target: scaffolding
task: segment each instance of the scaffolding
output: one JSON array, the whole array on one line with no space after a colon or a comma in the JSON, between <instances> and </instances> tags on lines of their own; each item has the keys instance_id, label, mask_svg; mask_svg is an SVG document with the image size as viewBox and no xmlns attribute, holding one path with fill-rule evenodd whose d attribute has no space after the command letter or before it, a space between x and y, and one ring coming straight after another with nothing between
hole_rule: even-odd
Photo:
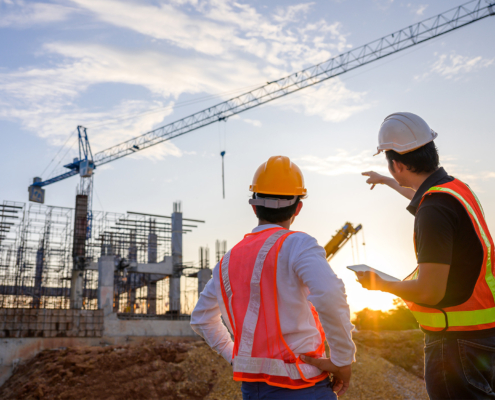
<instances>
[{"instance_id":1,"label":"scaffolding","mask_svg":"<svg viewBox=\"0 0 495 400\"><path fill-rule=\"evenodd\" d=\"M114 311L123 314L165 315L170 311L169 288L170 277L158 274L132 272L130 266L140 264L159 263L172 255L172 217L133 212L120 213L92 211L91 235L85 235L86 224L78 220L77 206L82 200L77 196L76 209L31 203L4 201L0 206L0 308L77 309L97 310L98 268L98 257L106 255L114 256L116 267L114 278ZM180 282L181 291L180 314L190 314L198 298L197 283L193 273L199 269L192 264L183 264L178 266L182 272ZM71 286L75 271L82 274L82 303L75 307L71 300ZM182 224L182 233L188 233L198 225ZM82 234L85 238L84 243L80 239Z\"/></svg>"}]
</instances>

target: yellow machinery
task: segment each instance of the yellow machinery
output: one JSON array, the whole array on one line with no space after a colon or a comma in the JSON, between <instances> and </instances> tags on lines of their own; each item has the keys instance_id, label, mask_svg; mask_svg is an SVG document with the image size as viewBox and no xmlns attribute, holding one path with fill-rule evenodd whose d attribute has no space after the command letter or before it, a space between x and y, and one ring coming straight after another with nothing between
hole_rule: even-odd
<instances>
[{"instance_id":1,"label":"yellow machinery","mask_svg":"<svg viewBox=\"0 0 495 400\"><path fill-rule=\"evenodd\" d=\"M362 225L360 224L354 228L350 222L346 222L344 226L337 232L325 246L326 256L327 260L330 260L344 245L350 238L362 229Z\"/></svg>"}]
</instances>

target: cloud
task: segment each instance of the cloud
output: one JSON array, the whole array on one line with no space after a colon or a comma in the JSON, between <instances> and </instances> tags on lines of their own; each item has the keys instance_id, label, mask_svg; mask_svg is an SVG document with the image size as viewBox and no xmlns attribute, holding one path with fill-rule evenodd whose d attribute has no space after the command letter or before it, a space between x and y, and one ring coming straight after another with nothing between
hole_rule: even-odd
<instances>
[{"instance_id":1,"label":"cloud","mask_svg":"<svg viewBox=\"0 0 495 400\"><path fill-rule=\"evenodd\" d=\"M60 134L61 127L67 133L67 127L62 122L70 120L78 120L71 128L81 123L90 124L100 119L106 119L123 114L131 115L146 111L142 102L128 102L102 113L91 113L74 106L74 102L80 94L92 85L108 83L119 83L144 87L160 98L175 98L184 93L191 93L223 91L230 89L237 83L238 73L242 74L247 80L256 81L258 70L248 62L231 73L219 74L220 70L226 71L230 68L226 61L205 59L198 62L198 57L190 60L158 52L148 51L131 51L93 44L50 43L43 48L46 52L62 56L64 60L52 68L35 68L4 73L0 73L1 106L0 113L4 118L21 120L24 127L35 131L43 137ZM149 121L156 119L156 123L163 121L163 117L172 113L171 109L166 113L156 114L145 120ZM158 102L146 103L148 107L155 108L164 103ZM60 122L59 129L53 123L54 119ZM163 65L168 65L167 73L163 72ZM145 131L134 131L135 136Z\"/></svg>"},{"instance_id":2,"label":"cloud","mask_svg":"<svg viewBox=\"0 0 495 400\"><path fill-rule=\"evenodd\" d=\"M393 4L394 0L373 0L373 1L378 8L385 11L386 10Z\"/></svg>"},{"instance_id":3,"label":"cloud","mask_svg":"<svg viewBox=\"0 0 495 400\"><path fill-rule=\"evenodd\" d=\"M291 61L307 60L306 65L318 54L318 61L322 61L330 57L330 50L343 49L347 46L346 36L337 31L335 24L328 24L323 20L308 23L304 21L312 3L293 5L279 9L272 19L257 12L254 7L229 0L216 0L192 2L187 5L194 8L195 14L173 4L163 4L154 5L131 1L125 3L115 0L73 0L73 2L86 11L92 12L100 20L110 24L128 29L159 40L165 40L177 47L191 50L212 56L227 55L232 52L249 54L275 65L286 65L294 67ZM315 41L321 41L321 35L326 36L331 34L323 47L314 47ZM300 32L314 30L313 35L305 35Z\"/></svg>"},{"instance_id":4,"label":"cloud","mask_svg":"<svg viewBox=\"0 0 495 400\"><path fill-rule=\"evenodd\" d=\"M417 15L419 16L423 16L424 12L428 7L428 5L424 4L419 4L408 3L407 6L413 12Z\"/></svg>"},{"instance_id":5,"label":"cloud","mask_svg":"<svg viewBox=\"0 0 495 400\"><path fill-rule=\"evenodd\" d=\"M33 26L33 25L44 24L63 21L69 18L72 13L77 12L74 8L57 4L43 3L36 3L27 1L15 0L0 0L0 11L1 15L0 22L0 27L28 28Z\"/></svg>"},{"instance_id":6,"label":"cloud","mask_svg":"<svg viewBox=\"0 0 495 400\"><path fill-rule=\"evenodd\" d=\"M481 56L474 57L464 56L454 53L448 55L435 53L434 55L437 56L437 60L430 66L429 71L421 75L415 77L415 79L419 81L424 79L431 75L435 74L447 79L459 80L465 75L483 68L493 65L495 59L485 59Z\"/></svg>"},{"instance_id":7,"label":"cloud","mask_svg":"<svg viewBox=\"0 0 495 400\"><path fill-rule=\"evenodd\" d=\"M242 121L252 125L256 127L261 127L262 125L261 121L257 120L250 119L246 118L242 118Z\"/></svg>"},{"instance_id":8,"label":"cloud","mask_svg":"<svg viewBox=\"0 0 495 400\"><path fill-rule=\"evenodd\" d=\"M421 16L423 15L425 10L427 9L428 5L419 5L419 6L415 12L417 15Z\"/></svg>"},{"instance_id":9,"label":"cloud","mask_svg":"<svg viewBox=\"0 0 495 400\"><path fill-rule=\"evenodd\" d=\"M102 0L71 0L72 8L51 4L53 21L60 21L72 12L79 12L83 23L82 39L50 41L37 51L38 65L0 72L0 117L20 122L24 127L58 145L77 124L95 125L96 121L108 119L123 113L129 115L144 112L146 108L176 103L180 95L205 93L212 94L224 93L237 88L273 80L336 55L350 46L339 22L328 23L315 14L310 2L278 8L274 14L260 14L253 6L229 0L174 0L167 3L157 2ZM365 93L351 91L337 78L313 89L309 89L271 104L293 111L320 116L325 120L335 122L341 121L369 107ZM138 135L163 124L170 110L111 125L101 132L91 131L91 139L95 149L101 149ZM145 88L149 95L146 101L127 101L104 107L98 111L81 106L80 98L89 88L110 83ZM11 21L45 5L15 2L18 12L9 14ZM141 154L157 157L181 154L178 149L167 145L161 150L148 150ZM122 37L122 29L130 39L118 47L116 37ZM243 119L247 123L259 127L260 121ZM108 34L103 39L99 31L103 26ZM43 20L43 13L39 11L35 19Z\"/></svg>"},{"instance_id":10,"label":"cloud","mask_svg":"<svg viewBox=\"0 0 495 400\"><path fill-rule=\"evenodd\" d=\"M278 8L276 16L275 14L274 20L278 22L293 22L299 20L299 14L307 14L314 3L305 3L294 5L289 6L285 8Z\"/></svg>"},{"instance_id":11,"label":"cloud","mask_svg":"<svg viewBox=\"0 0 495 400\"><path fill-rule=\"evenodd\" d=\"M310 155L301 157L295 160L302 169L324 175L328 176L347 175L352 175L361 174L362 172L372 170L377 172L388 173L387 165L382 158L373 157L368 150L363 151L354 154L346 150L341 149L337 149L336 154L326 157L321 157Z\"/></svg>"},{"instance_id":12,"label":"cloud","mask_svg":"<svg viewBox=\"0 0 495 400\"><path fill-rule=\"evenodd\" d=\"M151 129L163 121L163 118L171 113L171 108L163 112L151 114L147 113L137 118L130 119L122 118L114 118L121 116L128 116L130 112L135 113L140 111L145 112L153 108L161 107L166 108L164 103L156 101L124 101L112 109L102 112L90 112L74 107L65 107L47 102L48 105L38 107L36 114L29 110L17 110L14 116L6 114L7 110L0 106L0 118L10 119L14 118L21 121L24 128L33 131L37 131L40 136L45 138L53 145L58 147L65 143L72 131L72 137L58 156L55 164L48 169L47 174L43 178L59 175L67 171L60 166L78 155L78 145L75 133L75 127L82 124L87 127L87 131L93 154L119 143L123 142ZM132 155L134 159L146 158L156 161L168 156L182 157L182 151L172 142L167 142L151 147L144 152L138 152Z\"/></svg>"},{"instance_id":13,"label":"cloud","mask_svg":"<svg viewBox=\"0 0 495 400\"><path fill-rule=\"evenodd\" d=\"M373 103L365 102L366 92L355 92L347 89L342 81L338 77L324 83L296 94L289 96L281 101L281 107L298 112L303 112L307 115L313 116L316 115L320 116L324 121L337 122L343 121L355 114L371 107Z\"/></svg>"}]
</instances>

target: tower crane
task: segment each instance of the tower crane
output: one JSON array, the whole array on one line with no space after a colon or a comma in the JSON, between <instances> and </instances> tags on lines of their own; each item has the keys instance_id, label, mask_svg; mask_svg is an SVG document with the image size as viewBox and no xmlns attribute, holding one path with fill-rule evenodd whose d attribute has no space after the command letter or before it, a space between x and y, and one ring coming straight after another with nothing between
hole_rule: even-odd
<instances>
[{"instance_id":1,"label":"tower crane","mask_svg":"<svg viewBox=\"0 0 495 400\"><path fill-rule=\"evenodd\" d=\"M91 158L91 152L81 152L81 148L90 149L85 128L78 127L80 151L80 158L64 166L70 171L43 181L37 177L29 188L29 201L44 203L44 186L54 183L78 174L82 177L90 177L94 169L99 166L180 136L217 122L224 121L230 117L320 83L409 48L478 21L495 14L495 0L474 0L417 23L334 57L328 60L276 80L271 81L257 88L175 121L99 152Z\"/></svg>"}]
</instances>

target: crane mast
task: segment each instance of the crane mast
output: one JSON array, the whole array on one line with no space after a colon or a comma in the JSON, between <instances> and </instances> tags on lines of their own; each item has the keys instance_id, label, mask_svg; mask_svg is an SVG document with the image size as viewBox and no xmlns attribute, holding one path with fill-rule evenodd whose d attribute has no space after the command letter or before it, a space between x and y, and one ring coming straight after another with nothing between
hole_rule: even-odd
<instances>
[{"instance_id":1,"label":"crane mast","mask_svg":"<svg viewBox=\"0 0 495 400\"><path fill-rule=\"evenodd\" d=\"M325 61L271 82L193 114L96 153L92 161L93 168L99 166L180 136L214 123L225 120L230 117L338 76L437 37L495 14L495 0L475 0L414 24ZM80 173L81 164L72 163L65 166L71 171L44 181L36 177L30 189L30 201L44 202L44 198L39 189L42 187Z\"/></svg>"}]
</instances>

